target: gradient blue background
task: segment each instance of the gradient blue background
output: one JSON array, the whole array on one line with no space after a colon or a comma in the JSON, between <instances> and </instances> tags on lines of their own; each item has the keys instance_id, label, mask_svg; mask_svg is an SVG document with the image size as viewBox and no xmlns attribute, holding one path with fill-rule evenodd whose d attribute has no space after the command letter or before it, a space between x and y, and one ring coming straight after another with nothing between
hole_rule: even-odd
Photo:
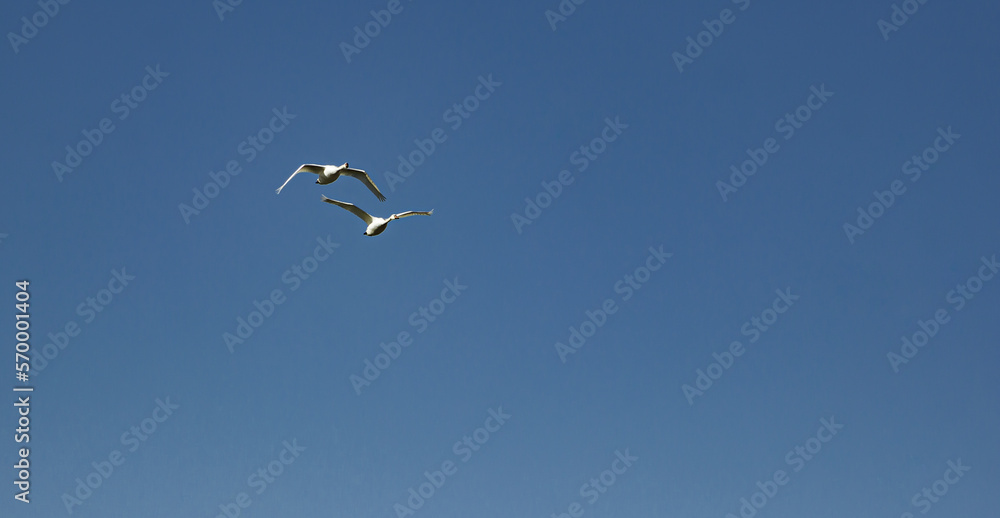
<instances>
[{"instance_id":1,"label":"gradient blue background","mask_svg":"<svg viewBox=\"0 0 1000 518\"><path fill-rule=\"evenodd\" d=\"M757 516L891 517L918 511L909 500L959 458L973 468L928 514L939 516L989 515L998 507L998 280L990 283L897 375L885 356L945 303L945 293L977 272L981 257L998 254L998 9L994 1L929 2L885 42L875 22L890 15L892 2L753 2L699 58L679 74L671 57L730 1L668 3L587 1L553 32L543 13L558 2L411 2L348 64L338 46L387 2L244 2L220 21L209 0L173 2L70 2L18 52L2 47L4 148L0 258L8 335L2 354L12 355L14 280L30 278L34 353L71 319L83 329L32 381L32 504L15 503L9 481L0 504L2 516L67 517L61 498L115 449L127 459L71 516L213 517L242 490L254 501L240 516L396 516L393 507L445 460L457 461L458 470L416 516L549 517L580 501L587 516L726 516L779 468L791 479ZM786 286L802 298L692 406L680 391L732 341ZM108 106L158 64L169 75L73 173L58 181L50 165L112 110ZM569 162L615 115L629 127L534 223L518 234L510 218ZM383 204L350 178L322 187L298 177L277 197L273 192L300 163L344 163L368 170L389 199ZM768 137L778 137L782 148L726 203L714 185ZM608 297L622 309L563 365L553 347ZM376 215L434 208L434 216L394 222L382 236L367 238L357 217L320 202L320 194L355 203ZM841 226L898 178L908 189L866 234L850 245ZM949 125L963 137L918 182L908 182L899 167ZM402 330L415 342L359 396L348 380ZM275 288L288 298L232 355L221 338ZM439 126L449 137L405 182L390 189L383 173ZM772 126L822 84L835 94L792 139L784 143ZM791 473L784 455L816 434L820 419L832 416L845 428L800 472ZM232 159L244 170L187 224L177 209ZM577 491L626 448L639 460L592 506ZM454 132L441 117L488 73L503 84ZM466 463L451 450L500 404L513 417ZM128 452L119 439L167 396L180 407L136 452ZM89 325L75 311L122 267L137 278ZM661 245L674 256L625 303L612 287ZM407 321L454 277L469 288L422 334ZM236 148L284 106L297 117L249 164ZM341 247L294 292L280 279L326 236ZM246 481L294 438L307 449L260 495ZM15 410L8 406L0 419L2 480L13 480ZM0 6L5 34L39 9L34 1L18 0ZM5 363L0 390L16 385L12 365Z\"/></svg>"}]
</instances>

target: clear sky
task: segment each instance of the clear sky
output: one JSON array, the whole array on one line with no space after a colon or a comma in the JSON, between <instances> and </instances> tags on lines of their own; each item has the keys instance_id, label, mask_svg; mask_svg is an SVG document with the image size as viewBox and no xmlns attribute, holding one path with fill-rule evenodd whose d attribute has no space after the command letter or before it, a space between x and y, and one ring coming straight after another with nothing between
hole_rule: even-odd
<instances>
[{"instance_id":1,"label":"clear sky","mask_svg":"<svg viewBox=\"0 0 1000 518\"><path fill-rule=\"evenodd\" d=\"M998 266L998 7L994 1L891 1L533 2L214 2L70 2L18 0L1 5L4 145L0 227L5 358L15 356L17 280L28 279L31 370L28 383L15 380L15 363L5 362L0 389L31 386L35 392L12 394L0 420L4 489L0 515L22 517L401 517L659 516L716 518L970 516L992 514L998 506ZM367 170L388 201L381 202L352 177L320 186L306 173L274 192L301 163L344 164ZM362 220L320 200L323 194L378 215L434 208L434 215L395 221L379 236L366 237ZM16 501L19 449L29 447L30 505ZM16 442L19 410L28 408L30 443ZM12 405L29 393L30 408Z\"/></svg>"}]
</instances>

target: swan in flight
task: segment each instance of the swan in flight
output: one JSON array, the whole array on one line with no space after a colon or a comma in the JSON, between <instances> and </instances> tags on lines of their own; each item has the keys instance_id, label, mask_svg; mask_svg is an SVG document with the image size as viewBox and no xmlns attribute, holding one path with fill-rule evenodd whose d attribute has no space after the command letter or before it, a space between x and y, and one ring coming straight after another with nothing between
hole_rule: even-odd
<instances>
[{"instance_id":1,"label":"swan in flight","mask_svg":"<svg viewBox=\"0 0 1000 518\"><path fill-rule=\"evenodd\" d=\"M368 236L374 236L383 232L390 221L414 215L424 215L428 216L432 214L433 210L424 212L422 211L410 211L397 214L393 214L387 218L374 217L370 215L363 210L352 204L331 199L324 195L321 199L325 202L330 203L345 209L351 212L363 220L368 226L364 234Z\"/></svg>"},{"instance_id":2,"label":"swan in flight","mask_svg":"<svg viewBox=\"0 0 1000 518\"><path fill-rule=\"evenodd\" d=\"M306 172L318 175L317 184L325 185L333 182L343 175L353 177L363 182L374 195L381 201L385 201L385 197L374 184L368 174L363 170L350 168L348 162L341 165L326 165L304 164L295 171L276 192L280 194L281 191L294 176L302 172Z\"/></svg>"}]
</instances>

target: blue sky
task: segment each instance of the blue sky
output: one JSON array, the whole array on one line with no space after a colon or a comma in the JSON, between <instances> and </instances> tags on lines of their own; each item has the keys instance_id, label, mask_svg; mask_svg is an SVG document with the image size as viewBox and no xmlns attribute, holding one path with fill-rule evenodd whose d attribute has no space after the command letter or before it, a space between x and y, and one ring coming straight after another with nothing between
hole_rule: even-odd
<instances>
[{"instance_id":1,"label":"blue sky","mask_svg":"<svg viewBox=\"0 0 1000 518\"><path fill-rule=\"evenodd\" d=\"M10 485L0 506L3 516L575 516L761 516L951 516L989 513L998 506L997 319L1000 282L993 280L997 241L997 6L984 1L926 2L884 37L878 20L893 24L893 2L609 2L559 3L304 2L288 4L187 2L47 4L20 0L1 7L8 47L1 52L6 132L0 237L7 329L14 335L16 280L29 279L32 372L27 385L4 373L5 387L31 386L30 444L16 443L17 406L3 411L0 459L12 467L21 447L30 446L30 505L18 502ZM383 204L353 178L322 186L298 176L277 196L274 191L300 163L343 164L367 170L388 199ZM379 237L365 237L360 219L320 200L321 193L379 215L434 208L434 215L393 222ZM365 24L374 36L344 57ZM372 11L397 11L376 32ZM419 163L400 175L400 155ZM67 162L67 145L88 156ZM34 32L21 17L46 21Z\"/></svg>"}]
</instances>

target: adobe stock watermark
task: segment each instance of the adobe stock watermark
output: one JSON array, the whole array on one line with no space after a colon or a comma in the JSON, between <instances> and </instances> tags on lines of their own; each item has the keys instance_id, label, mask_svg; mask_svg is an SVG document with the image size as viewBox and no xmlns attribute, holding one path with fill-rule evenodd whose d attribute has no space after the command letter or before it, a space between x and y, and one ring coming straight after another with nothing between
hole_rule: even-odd
<instances>
[{"instance_id":1,"label":"adobe stock watermark","mask_svg":"<svg viewBox=\"0 0 1000 518\"><path fill-rule=\"evenodd\" d=\"M616 482L618 477L624 474L639 459L629 453L629 448L626 448L623 454L620 449L614 452L615 457L612 461L609 469L604 470L597 476L582 484L579 490L580 497L584 499L592 507ZM566 512L552 513L550 518L578 518L584 514L585 509L579 502L575 501L568 504Z\"/></svg>"},{"instance_id":2,"label":"adobe stock watermark","mask_svg":"<svg viewBox=\"0 0 1000 518\"><path fill-rule=\"evenodd\" d=\"M382 31L390 24L394 15L398 15L403 11L404 7L401 0L389 0L386 5L386 8L378 11L372 10L369 13L372 19L364 24L364 29L360 25L354 27L353 46L345 41L340 42L340 48L347 63L350 64L352 59L352 55L360 54L362 50L368 47L373 39L380 35ZM407 0L408 3L413 0Z\"/></svg>"},{"instance_id":3,"label":"adobe stock watermark","mask_svg":"<svg viewBox=\"0 0 1000 518\"><path fill-rule=\"evenodd\" d=\"M856 226L848 222L843 224L843 228L850 244L854 244L856 237L865 234L874 224L875 220L881 218L894 203L896 198L907 192L902 180L897 179L891 182L888 190L881 192L877 190L873 192L874 201L869 204L867 208L857 206ZM948 152L961 135L953 132L949 125L947 129L941 127L937 128L937 135L930 146L926 147L920 154L916 154L902 164L902 172L912 183L917 181L939 160L943 153Z\"/></svg>"},{"instance_id":4,"label":"adobe stock watermark","mask_svg":"<svg viewBox=\"0 0 1000 518\"><path fill-rule=\"evenodd\" d=\"M415 148L405 156L401 154L397 156L398 160L396 172L384 171L384 177L391 192L395 192L396 185L404 182L429 158L433 155L437 148L447 140L448 135L445 129L440 126L430 131L429 139L414 139ZM474 113L480 108L482 102L488 100L502 83L494 80L491 73L478 76L476 85L472 93L464 98L461 102L457 102L443 112L442 118L445 123L449 123L450 131L456 131Z\"/></svg>"},{"instance_id":5,"label":"adobe stock watermark","mask_svg":"<svg viewBox=\"0 0 1000 518\"><path fill-rule=\"evenodd\" d=\"M396 340L387 344L383 342L379 345L383 352L377 353L373 359L365 359L361 375L353 374L348 377L356 395L360 395L363 388L369 387L402 353L403 349L411 345L413 340L409 332L403 331L397 334ZM453 280L445 279L439 296L431 300L426 306L422 305L410 315L408 320L409 324L415 328L417 334L423 333L439 317L444 313L449 305L455 302L461 293L469 287L460 283L457 276Z\"/></svg>"},{"instance_id":6,"label":"adobe stock watermark","mask_svg":"<svg viewBox=\"0 0 1000 518\"><path fill-rule=\"evenodd\" d=\"M398 518L413 515L443 487L449 478L456 474L461 464L450 459L442 461L439 470L424 472L422 481L416 485L408 488L408 497L392 506ZM468 462L512 416L502 411L502 406L498 406L495 410L490 408L482 427L477 428L453 444L452 451L462 464Z\"/></svg>"},{"instance_id":7,"label":"adobe stock watermark","mask_svg":"<svg viewBox=\"0 0 1000 518\"><path fill-rule=\"evenodd\" d=\"M934 311L931 317L926 320L917 319L917 330L907 335L901 336L902 343L898 348L898 352L894 351L887 352L887 358L893 371L898 374L902 365L908 364L936 335L944 325L952 321L947 307L941 307ZM964 282L956 286L945 294L945 302L950 305L956 313L965 308L968 302L974 298L984 287L986 283L994 278L1000 270L1000 264L995 254L989 258L982 256L980 260L980 265L975 275L971 276Z\"/></svg>"},{"instance_id":8,"label":"adobe stock watermark","mask_svg":"<svg viewBox=\"0 0 1000 518\"><path fill-rule=\"evenodd\" d=\"M273 314L277 307L287 301L286 293L280 288L274 288L262 302L255 299L252 304L255 308L248 313L246 317L240 316L236 318L237 324L233 333L227 332L222 335L223 342L230 355L234 353L237 345L243 345L252 335L255 329L259 328ZM289 292L293 292L300 288L303 281L307 279L318 270L319 265L327 260L340 245L332 242L329 235L325 237L319 236L314 240L318 243L311 253L282 273L280 279L282 284L288 286Z\"/></svg>"},{"instance_id":9,"label":"adobe stock watermark","mask_svg":"<svg viewBox=\"0 0 1000 518\"><path fill-rule=\"evenodd\" d=\"M683 54L677 51L673 52L672 57L680 74L684 72L684 66L692 64L694 60L701 56L706 48L712 45L714 41L722 35L726 26L735 22L735 13L729 9L722 9L718 19L710 20L703 20L702 24L706 30L701 31L694 37L686 37L688 44L685 48ZM750 0L731 0L732 3L738 6L740 11L745 11L750 5Z\"/></svg>"},{"instance_id":10,"label":"adobe stock watermark","mask_svg":"<svg viewBox=\"0 0 1000 518\"><path fill-rule=\"evenodd\" d=\"M212 5L220 21L224 21L224 16L236 10L234 9L242 4L243 0L213 0Z\"/></svg>"},{"instance_id":11,"label":"adobe stock watermark","mask_svg":"<svg viewBox=\"0 0 1000 518\"><path fill-rule=\"evenodd\" d=\"M743 343L739 339L730 343L728 350L721 353L712 352L715 362L709 363L704 370L700 368L695 371L694 387L688 384L682 385L681 389L690 406L694 404L695 397L701 397L721 378L723 374L733 366L737 358L741 357L745 351ZM743 336L749 337L748 344L753 344L778 321L779 317L790 309L801 296L790 293L792 288L788 287L784 290L778 289L774 290L777 296L772 302L770 306L761 311L760 316L753 316L742 325L740 329Z\"/></svg>"},{"instance_id":12,"label":"adobe stock watermark","mask_svg":"<svg viewBox=\"0 0 1000 518\"><path fill-rule=\"evenodd\" d=\"M191 205L184 203L178 205L179 212L185 223L189 224L192 216L198 215L207 208L211 200L217 197L233 178L242 172L242 167L238 161L234 159L228 161L224 169L217 172L213 171L207 172L210 179L201 190L197 187L192 189L193 194ZM296 118L296 114L290 114L286 106L280 110L276 108L271 109L272 116L269 121L255 133L250 135L236 146L236 152L243 157L246 164L252 163L258 155L262 151L272 142L277 135L286 129L290 121Z\"/></svg>"},{"instance_id":13,"label":"adobe stock watermark","mask_svg":"<svg viewBox=\"0 0 1000 518\"><path fill-rule=\"evenodd\" d=\"M83 324L91 324L137 277L128 273L126 267L111 269L111 276L106 284L106 288L101 288L92 296L88 296L76 306L75 313L83 319ZM50 332L47 335L49 341L40 348L32 355L30 372L32 376L38 376L70 343L72 338L78 337L82 332L82 326L75 320L70 320L54 333Z\"/></svg>"},{"instance_id":14,"label":"adobe stock watermark","mask_svg":"<svg viewBox=\"0 0 1000 518\"><path fill-rule=\"evenodd\" d=\"M25 16L21 17L22 24L20 29L20 33L8 32L7 36L15 54L19 53L20 47L28 43L38 35L40 29L44 27L59 14L61 5L66 5L72 0L38 0L37 5L41 8L29 17Z\"/></svg>"},{"instance_id":15,"label":"adobe stock watermark","mask_svg":"<svg viewBox=\"0 0 1000 518\"><path fill-rule=\"evenodd\" d=\"M944 472L942 478L936 480L929 485L923 488L911 498L911 504L919 510L921 514L926 514L947 494L952 486L957 484L972 467L963 464L961 458L947 461L947 468ZM900 518L915 518L914 514L908 511L901 514Z\"/></svg>"},{"instance_id":16,"label":"adobe stock watermark","mask_svg":"<svg viewBox=\"0 0 1000 518\"><path fill-rule=\"evenodd\" d=\"M610 315L617 313L619 309L618 302L613 298L607 298L600 304L596 310L584 310L585 319L577 326L569 326L568 345L558 341L554 344L555 350L562 363L566 363L569 355L577 353L586 343L608 320ZM649 254L643 264L637 267L631 272L614 283L613 289L620 297L620 302L626 302L651 279L652 273L659 270L673 254L664 252L661 244L658 248L648 247Z\"/></svg>"},{"instance_id":17,"label":"adobe stock watermark","mask_svg":"<svg viewBox=\"0 0 1000 518\"><path fill-rule=\"evenodd\" d=\"M892 4L889 21L880 18L876 24L884 40L888 41L891 33L898 31L909 19L909 17L917 13L921 5L926 4L928 0L904 0L901 7L895 3Z\"/></svg>"},{"instance_id":18,"label":"adobe stock watermark","mask_svg":"<svg viewBox=\"0 0 1000 518\"><path fill-rule=\"evenodd\" d=\"M83 476L75 479L76 485L72 491L63 493L61 498L68 514L72 514L75 507L81 506L86 500L92 496L94 491L101 487L126 460L126 454L116 448L110 452L105 459L92 462L93 471ZM181 405L170 402L170 396L161 399L157 397L150 416L143 419L121 434L120 441L123 447L127 447L129 453L133 453L137 450L156 433L160 424L168 420Z\"/></svg>"},{"instance_id":19,"label":"adobe stock watermark","mask_svg":"<svg viewBox=\"0 0 1000 518\"><path fill-rule=\"evenodd\" d=\"M56 160L51 163L53 171L59 182L63 181L65 175L72 172L82 165L83 159L91 155L116 128L115 124L111 118L107 117L101 119L93 129L84 128L81 133L84 137L74 144L65 145L66 154L62 162ZM126 120L147 98L150 92L156 89L170 73L161 71L158 63L155 68L150 66L145 67L146 73L135 87L116 98L110 103L110 111L116 115L119 122Z\"/></svg>"},{"instance_id":20,"label":"adobe stock watermark","mask_svg":"<svg viewBox=\"0 0 1000 518\"><path fill-rule=\"evenodd\" d=\"M548 9L543 13L553 32L557 30L557 24L566 21L568 17L569 17L576 12L577 6L582 5L587 0L560 0L555 10Z\"/></svg>"},{"instance_id":21,"label":"adobe stock watermark","mask_svg":"<svg viewBox=\"0 0 1000 518\"><path fill-rule=\"evenodd\" d=\"M753 149L749 148L745 151L749 157L740 164L738 169L735 164L730 166L731 173L728 182L720 180L715 183L724 203L741 187L769 160L770 155L777 153L780 149L777 138L768 137L763 142L761 147ZM816 112L822 108L835 93L825 89L825 83L821 83L818 88L814 85L809 88L811 92L803 104L792 111L788 112L774 123L774 130L782 135L784 142L790 140Z\"/></svg>"},{"instance_id":22,"label":"adobe stock watermark","mask_svg":"<svg viewBox=\"0 0 1000 518\"><path fill-rule=\"evenodd\" d=\"M576 181L571 170L565 169L559 172L555 179L541 182L542 190L532 197L525 197L525 208L520 212L513 212L510 217L516 231L521 234L525 225L530 225L541 216L543 210L549 207L561 194L564 188ZM581 174L602 154L607 150L609 143L616 141L628 126L620 121L620 116L615 116L613 120L609 116L604 119L605 125L589 143L582 145L569 155L569 162L577 166L576 171Z\"/></svg>"},{"instance_id":23,"label":"adobe stock watermark","mask_svg":"<svg viewBox=\"0 0 1000 518\"><path fill-rule=\"evenodd\" d=\"M835 422L835 417L820 419L821 425L814 436L806 440L803 445L797 445L786 454L784 458L786 464L791 467L793 473L801 471L822 449L824 444L830 442L845 425ZM756 485L758 491L752 493L749 498L741 497L740 501L741 505L738 511L740 518L753 518L772 499L776 496L780 489L790 482L789 473L782 469L778 469L763 482L757 480ZM736 513L727 513L724 518L737 518Z\"/></svg>"},{"instance_id":24,"label":"adobe stock watermark","mask_svg":"<svg viewBox=\"0 0 1000 518\"><path fill-rule=\"evenodd\" d=\"M17 476L13 482L16 488L13 499L26 503L30 503L31 477L31 447L17 448L18 461L13 466ZM30 446L31 422L32 417L30 413L31 405L30 396L19 396L15 394L15 401L12 406L17 410L17 427L14 431L14 439L16 443L22 443L26 446ZM33 387L15 387L13 391L33 391ZM17 363L18 368L24 363Z\"/></svg>"},{"instance_id":25,"label":"adobe stock watermark","mask_svg":"<svg viewBox=\"0 0 1000 518\"><path fill-rule=\"evenodd\" d=\"M247 478L247 486L254 491L256 495L260 495L281 476L287 467L294 463L306 448L297 444L297 439L292 438L290 442L286 440L281 443L283 447L274 460L269 462L252 473ZM219 505L220 513L214 518L236 518L254 502L248 491L241 491L234 496L233 500Z\"/></svg>"}]
</instances>

